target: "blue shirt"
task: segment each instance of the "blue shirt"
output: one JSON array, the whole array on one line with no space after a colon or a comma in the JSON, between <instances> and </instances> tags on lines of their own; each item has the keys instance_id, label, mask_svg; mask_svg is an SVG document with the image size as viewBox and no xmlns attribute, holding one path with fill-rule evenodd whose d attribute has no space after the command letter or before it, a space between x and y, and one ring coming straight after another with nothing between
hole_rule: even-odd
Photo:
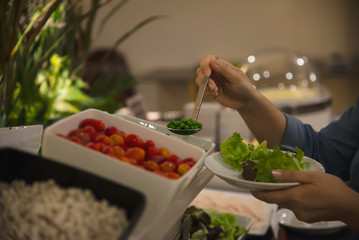
<instances>
[{"instance_id":1,"label":"blue shirt","mask_svg":"<svg viewBox=\"0 0 359 240\"><path fill-rule=\"evenodd\" d=\"M339 177L346 182L355 190L359 193L359 97L355 106L348 108L338 120L334 121L322 129L318 132L313 129L310 125L304 124L299 120L290 115L286 114L285 115L287 119L287 126L284 134L282 138L280 146L285 149L294 150L296 146L304 151L305 155L319 161L324 167L327 173L333 174Z\"/></svg>"}]
</instances>

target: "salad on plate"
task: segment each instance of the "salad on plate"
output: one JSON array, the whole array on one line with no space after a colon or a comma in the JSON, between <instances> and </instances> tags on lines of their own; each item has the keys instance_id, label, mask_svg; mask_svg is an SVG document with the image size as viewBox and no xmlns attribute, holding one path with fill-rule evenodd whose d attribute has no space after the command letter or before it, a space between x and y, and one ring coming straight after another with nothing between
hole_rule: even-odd
<instances>
[{"instance_id":1,"label":"salad on plate","mask_svg":"<svg viewBox=\"0 0 359 240\"><path fill-rule=\"evenodd\" d=\"M243 178L244 180L248 180L257 182L276 183L280 182L272 174L272 170L277 169L304 171L308 170L310 163L303 161L304 156L304 152L296 146L296 153L282 151L279 146L276 146L272 149L267 148L267 142L263 140L256 148L253 144L245 143L239 133L234 132L232 136L228 138L220 144L220 153L222 154L224 162L231 166L232 170L238 170L240 173L239 177Z\"/></svg>"}]
</instances>

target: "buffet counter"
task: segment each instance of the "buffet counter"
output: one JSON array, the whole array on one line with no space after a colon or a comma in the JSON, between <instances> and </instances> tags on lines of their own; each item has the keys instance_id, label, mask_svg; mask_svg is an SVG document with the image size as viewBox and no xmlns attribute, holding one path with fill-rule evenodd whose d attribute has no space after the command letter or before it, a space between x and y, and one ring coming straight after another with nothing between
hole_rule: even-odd
<instances>
[{"instance_id":1,"label":"buffet counter","mask_svg":"<svg viewBox=\"0 0 359 240\"><path fill-rule=\"evenodd\" d=\"M241 239L252 240L340 240L357 240L355 232L345 225L329 224L324 225L320 228L315 229L314 225L310 224L298 226L281 224L279 219L280 213L287 209L278 208L272 204L267 204L255 199L250 193L241 191L225 183L220 182L223 180L214 177L209 183L207 187L202 190L192 204L196 204L203 193L203 197L208 197L211 192L215 194L218 200L215 207L219 210L224 209L225 204L219 203L225 194L235 196L238 198L235 202L233 197L233 201L226 206L228 212L235 212L242 211L243 214L254 219L254 223L246 236ZM202 206L209 205L211 204L211 198L210 196ZM219 188L211 188L214 186L221 187Z\"/></svg>"}]
</instances>

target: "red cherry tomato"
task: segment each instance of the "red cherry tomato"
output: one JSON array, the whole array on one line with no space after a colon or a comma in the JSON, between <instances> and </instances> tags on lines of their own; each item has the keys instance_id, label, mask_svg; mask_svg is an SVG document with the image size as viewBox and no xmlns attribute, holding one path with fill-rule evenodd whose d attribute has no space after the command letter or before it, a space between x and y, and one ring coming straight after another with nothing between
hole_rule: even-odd
<instances>
[{"instance_id":1,"label":"red cherry tomato","mask_svg":"<svg viewBox=\"0 0 359 240\"><path fill-rule=\"evenodd\" d=\"M115 126L106 127L103 121L92 118L88 118L81 121L78 128L71 131L66 135L58 134L57 135L64 138L83 145L91 149L98 151L115 158L143 169L151 171L159 175L172 179L177 179L189 171L196 162L193 158L189 157L182 160L176 154L171 154L166 147L157 148L154 141L150 139L145 141L138 135L131 133L126 135L123 131L119 130Z\"/></svg>"},{"instance_id":2,"label":"red cherry tomato","mask_svg":"<svg viewBox=\"0 0 359 240\"><path fill-rule=\"evenodd\" d=\"M73 139L76 139L75 141L77 142L77 138L80 139L82 144L85 145L89 142L91 141L91 136L89 131L89 133L83 128L78 128L80 129L76 129L69 132L67 136L71 139L71 138L76 137Z\"/></svg>"},{"instance_id":3,"label":"red cherry tomato","mask_svg":"<svg viewBox=\"0 0 359 240\"><path fill-rule=\"evenodd\" d=\"M152 161L145 161L144 163L143 161L143 166L147 169L151 171L156 171L160 170L160 168L158 164L156 162Z\"/></svg>"},{"instance_id":4,"label":"red cherry tomato","mask_svg":"<svg viewBox=\"0 0 359 240\"><path fill-rule=\"evenodd\" d=\"M116 145L115 147L114 145L114 152L115 154L118 158L122 156L125 156L125 150L120 146Z\"/></svg>"},{"instance_id":5,"label":"red cherry tomato","mask_svg":"<svg viewBox=\"0 0 359 240\"><path fill-rule=\"evenodd\" d=\"M73 130L72 130L66 135L70 138L74 136L78 136L78 134L80 131L80 129L75 129Z\"/></svg>"},{"instance_id":6,"label":"red cherry tomato","mask_svg":"<svg viewBox=\"0 0 359 240\"><path fill-rule=\"evenodd\" d=\"M144 146L144 140L143 142L142 138L135 134L127 134L125 137L125 142L127 146L134 147L138 147L143 148Z\"/></svg>"},{"instance_id":7,"label":"red cherry tomato","mask_svg":"<svg viewBox=\"0 0 359 240\"><path fill-rule=\"evenodd\" d=\"M162 155L159 148L157 148L153 146L154 147L148 147L146 150L146 159L150 159L154 156L159 155L163 156Z\"/></svg>"},{"instance_id":8,"label":"red cherry tomato","mask_svg":"<svg viewBox=\"0 0 359 240\"><path fill-rule=\"evenodd\" d=\"M99 151L101 151L101 146L99 144L91 142L90 141L87 145L86 143L86 147L87 147L94 150Z\"/></svg>"},{"instance_id":9,"label":"red cherry tomato","mask_svg":"<svg viewBox=\"0 0 359 240\"><path fill-rule=\"evenodd\" d=\"M161 171L166 172L174 171L177 167L174 163L169 161L166 161L162 163L161 162L160 167Z\"/></svg>"},{"instance_id":10,"label":"red cherry tomato","mask_svg":"<svg viewBox=\"0 0 359 240\"><path fill-rule=\"evenodd\" d=\"M82 131L78 133L78 136L81 140L83 145L85 145L91 141L91 139L90 135L85 132Z\"/></svg>"},{"instance_id":11,"label":"red cherry tomato","mask_svg":"<svg viewBox=\"0 0 359 240\"><path fill-rule=\"evenodd\" d=\"M70 136L70 140L76 143L81 144L82 144L82 142L80 138L76 136L72 136L71 138Z\"/></svg>"},{"instance_id":12,"label":"red cherry tomato","mask_svg":"<svg viewBox=\"0 0 359 240\"><path fill-rule=\"evenodd\" d=\"M171 179L176 179L180 178L180 175L172 171L164 173L167 175L165 176Z\"/></svg>"},{"instance_id":13,"label":"red cherry tomato","mask_svg":"<svg viewBox=\"0 0 359 240\"><path fill-rule=\"evenodd\" d=\"M147 160L151 160L157 162L159 164L163 163L166 159L164 156L160 155L153 155L149 157L146 157Z\"/></svg>"},{"instance_id":14,"label":"red cherry tomato","mask_svg":"<svg viewBox=\"0 0 359 240\"><path fill-rule=\"evenodd\" d=\"M113 126L110 126L106 128L105 131L105 135L109 136L110 138L113 134L117 134L123 137L125 137L125 133L122 131Z\"/></svg>"},{"instance_id":15,"label":"red cherry tomato","mask_svg":"<svg viewBox=\"0 0 359 240\"><path fill-rule=\"evenodd\" d=\"M144 143L144 148L147 149L150 147L155 147L155 144L153 140L146 140Z\"/></svg>"},{"instance_id":16,"label":"red cherry tomato","mask_svg":"<svg viewBox=\"0 0 359 240\"><path fill-rule=\"evenodd\" d=\"M156 170L153 172L161 176L166 177L167 177L165 172L163 172L160 170Z\"/></svg>"},{"instance_id":17,"label":"red cherry tomato","mask_svg":"<svg viewBox=\"0 0 359 240\"><path fill-rule=\"evenodd\" d=\"M93 126L89 125L86 125L83 129L82 127L82 132L83 132L87 133L90 137L90 140L93 141L95 140L96 136L96 130Z\"/></svg>"},{"instance_id":18,"label":"red cherry tomato","mask_svg":"<svg viewBox=\"0 0 359 240\"><path fill-rule=\"evenodd\" d=\"M175 163L176 167L178 167L182 162L182 161L178 156L174 154L170 154L167 158L168 161Z\"/></svg>"},{"instance_id":19,"label":"red cherry tomato","mask_svg":"<svg viewBox=\"0 0 359 240\"><path fill-rule=\"evenodd\" d=\"M134 148L129 148L126 152L126 154L125 152L126 157L130 157L136 159L138 163L142 163L144 161L145 157L145 150L141 148L137 147L132 147Z\"/></svg>"},{"instance_id":20,"label":"red cherry tomato","mask_svg":"<svg viewBox=\"0 0 359 240\"><path fill-rule=\"evenodd\" d=\"M195 158L189 157L182 160L183 163L187 163L190 167L194 167L192 166L197 162L193 159Z\"/></svg>"},{"instance_id":21,"label":"red cherry tomato","mask_svg":"<svg viewBox=\"0 0 359 240\"><path fill-rule=\"evenodd\" d=\"M86 126L86 125L90 125L94 127L95 128L97 132L104 132L105 128L105 123L103 121L92 118L87 118L83 120L80 123L79 127L82 128Z\"/></svg>"},{"instance_id":22,"label":"red cherry tomato","mask_svg":"<svg viewBox=\"0 0 359 240\"><path fill-rule=\"evenodd\" d=\"M103 144L101 148L101 152L102 152L109 155L115 156L114 148L111 146L104 144Z\"/></svg>"},{"instance_id":23,"label":"red cherry tomato","mask_svg":"<svg viewBox=\"0 0 359 240\"><path fill-rule=\"evenodd\" d=\"M59 137L63 138L67 140L70 140L71 141L70 137L64 135L59 133L55 134Z\"/></svg>"}]
</instances>

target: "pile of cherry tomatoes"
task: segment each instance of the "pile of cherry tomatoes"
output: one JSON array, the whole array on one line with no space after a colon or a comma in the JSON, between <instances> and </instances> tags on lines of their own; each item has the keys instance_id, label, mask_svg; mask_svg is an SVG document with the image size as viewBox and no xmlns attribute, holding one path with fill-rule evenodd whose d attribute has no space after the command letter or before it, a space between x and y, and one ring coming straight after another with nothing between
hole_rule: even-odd
<instances>
[{"instance_id":1,"label":"pile of cherry tomatoes","mask_svg":"<svg viewBox=\"0 0 359 240\"><path fill-rule=\"evenodd\" d=\"M177 179L189 171L196 162L192 157L181 159L177 155L170 153L168 149L163 147L160 148L156 146L153 140L144 140L138 135L131 133L126 134L124 131L120 130L113 126L108 126L106 127L104 122L100 120L92 118L86 118L80 122L78 128L71 131L66 135L58 134L57 135L97 151L101 152L119 160L153 172L162 176L172 179Z\"/></svg>"}]
</instances>

